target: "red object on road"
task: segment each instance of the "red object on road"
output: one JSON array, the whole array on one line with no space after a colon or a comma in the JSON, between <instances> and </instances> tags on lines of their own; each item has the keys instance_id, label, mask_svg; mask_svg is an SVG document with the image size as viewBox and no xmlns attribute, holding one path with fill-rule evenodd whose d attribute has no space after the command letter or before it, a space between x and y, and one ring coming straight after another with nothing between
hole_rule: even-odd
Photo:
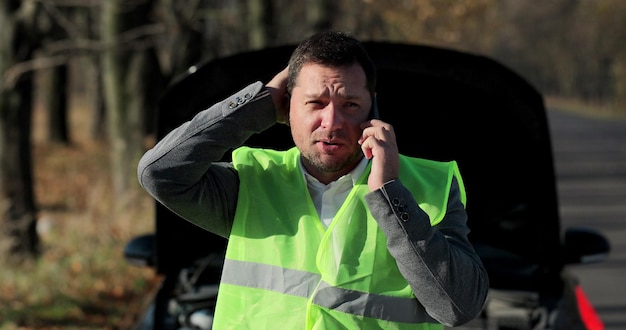
<instances>
[{"instance_id":1,"label":"red object on road","mask_svg":"<svg viewBox=\"0 0 626 330\"><path fill-rule=\"evenodd\" d=\"M604 325L597 313L589 301L581 286L577 284L575 288L576 300L577 298L579 312L583 322L588 330L604 330Z\"/></svg>"}]
</instances>

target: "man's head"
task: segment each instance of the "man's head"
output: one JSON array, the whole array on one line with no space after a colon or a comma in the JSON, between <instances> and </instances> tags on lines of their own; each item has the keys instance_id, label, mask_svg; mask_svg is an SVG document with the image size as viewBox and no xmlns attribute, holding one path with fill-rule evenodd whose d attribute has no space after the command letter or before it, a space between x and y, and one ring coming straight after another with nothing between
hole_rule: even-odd
<instances>
[{"instance_id":1,"label":"man's head","mask_svg":"<svg viewBox=\"0 0 626 330\"><path fill-rule=\"evenodd\" d=\"M288 118L293 139L302 154L303 163L307 171L323 183L329 183L350 172L364 156L358 143L362 133L361 124L369 118L373 102L376 77L374 64L361 44L354 38L339 32L325 32L313 36L300 44L294 52L289 63L288 92L290 96Z\"/></svg>"}]
</instances>

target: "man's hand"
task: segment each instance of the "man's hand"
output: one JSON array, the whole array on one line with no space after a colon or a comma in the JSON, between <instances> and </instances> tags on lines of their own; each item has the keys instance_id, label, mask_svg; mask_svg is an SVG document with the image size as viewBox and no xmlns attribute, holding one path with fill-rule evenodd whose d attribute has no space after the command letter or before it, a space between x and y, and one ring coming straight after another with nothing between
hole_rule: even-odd
<instances>
[{"instance_id":1,"label":"man's hand","mask_svg":"<svg viewBox=\"0 0 626 330\"><path fill-rule=\"evenodd\" d=\"M266 88L267 88L273 100L275 106L276 112L276 122L284 124L288 124L289 118L289 98L287 92L288 66L287 67L274 76L270 82L266 84Z\"/></svg>"},{"instance_id":2,"label":"man's hand","mask_svg":"<svg viewBox=\"0 0 626 330\"><path fill-rule=\"evenodd\" d=\"M368 186L371 191L377 190L386 182L397 179L399 171L399 154L396 141L396 137L392 125L377 119L374 119L360 124L363 129L362 136L358 141L366 158L372 159L371 172L368 179Z\"/></svg>"}]
</instances>

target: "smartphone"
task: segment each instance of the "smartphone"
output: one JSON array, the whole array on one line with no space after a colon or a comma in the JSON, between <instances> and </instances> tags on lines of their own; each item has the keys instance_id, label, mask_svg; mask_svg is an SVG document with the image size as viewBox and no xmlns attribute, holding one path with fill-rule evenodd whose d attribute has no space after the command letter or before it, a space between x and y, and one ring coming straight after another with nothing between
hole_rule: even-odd
<instances>
[{"instance_id":1,"label":"smartphone","mask_svg":"<svg viewBox=\"0 0 626 330\"><path fill-rule=\"evenodd\" d=\"M379 119L379 113L378 109L377 100L376 96L374 96L372 101L372 105L368 119Z\"/></svg>"}]
</instances>

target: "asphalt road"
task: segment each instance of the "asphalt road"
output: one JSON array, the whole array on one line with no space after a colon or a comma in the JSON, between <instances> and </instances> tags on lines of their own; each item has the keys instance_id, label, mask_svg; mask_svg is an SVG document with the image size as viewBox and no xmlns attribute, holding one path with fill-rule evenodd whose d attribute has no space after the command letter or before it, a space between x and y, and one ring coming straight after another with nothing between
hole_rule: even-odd
<instances>
[{"instance_id":1,"label":"asphalt road","mask_svg":"<svg viewBox=\"0 0 626 330\"><path fill-rule=\"evenodd\" d=\"M573 266L569 268L578 277L588 297L603 321L607 330L626 330L626 119L606 118L595 118L552 109L547 112L552 135L562 227L583 226L598 230L609 239L612 249L607 259L601 263Z\"/></svg>"}]
</instances>

